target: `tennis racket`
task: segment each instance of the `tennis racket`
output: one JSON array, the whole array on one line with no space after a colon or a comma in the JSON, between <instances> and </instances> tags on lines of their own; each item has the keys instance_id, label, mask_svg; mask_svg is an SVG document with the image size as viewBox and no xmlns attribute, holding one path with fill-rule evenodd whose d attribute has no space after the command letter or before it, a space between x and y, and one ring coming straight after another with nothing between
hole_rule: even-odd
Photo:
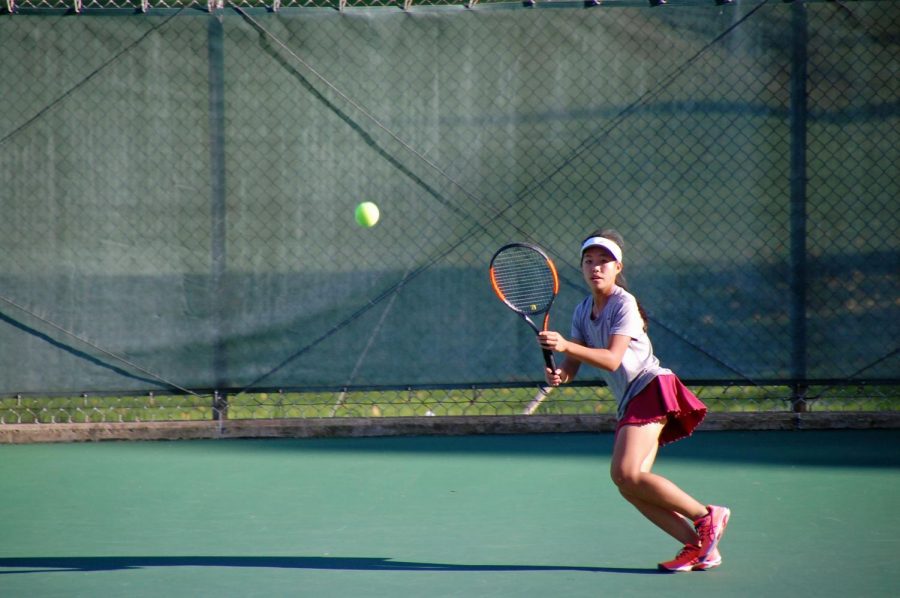
<instances>
[{"instance_id":1,"label":"tennis racket","mask_svg":"<svg viewBox=\"0 0 900 598\"><path fill-rule=\"evenodd\" d=\"M536 333L548 329L550 309L559 289L558 273L553 262L543 249L534 245L522 243L512 243L501 247L493 256L490 263L490 277L493 290L504 304L522 317ZM551 351L543 350L545 364L552 371L556 370L555 360ZM543 315L542 329L538 327L532 318Z\"/></svg>"}]
</instances>

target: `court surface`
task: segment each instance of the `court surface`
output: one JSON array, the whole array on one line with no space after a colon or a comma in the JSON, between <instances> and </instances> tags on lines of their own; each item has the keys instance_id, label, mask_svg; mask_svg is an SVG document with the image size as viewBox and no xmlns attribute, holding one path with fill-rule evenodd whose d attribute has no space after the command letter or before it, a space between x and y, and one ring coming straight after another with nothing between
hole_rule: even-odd
<instances>
[{"instance_id":1,"label":"court surface","mask_svg":"<svg viewBox=\"0 0 900 598\"><path fill-rule=\"evenodd\" d=\"M703 433L662 449L655 468L703 501L729 505L734 515L720 547L725 561L719 569L700 573L658 574L655 563L673 557L679 547L645 520L618 495L607 474L613 437L609 434L87 443L0 446L0 494L3 514L0 535L0 596L167 596L398 596L402 597L487 596L900 596L900 514L900 430Z\"/></svg>"}]
</instances>

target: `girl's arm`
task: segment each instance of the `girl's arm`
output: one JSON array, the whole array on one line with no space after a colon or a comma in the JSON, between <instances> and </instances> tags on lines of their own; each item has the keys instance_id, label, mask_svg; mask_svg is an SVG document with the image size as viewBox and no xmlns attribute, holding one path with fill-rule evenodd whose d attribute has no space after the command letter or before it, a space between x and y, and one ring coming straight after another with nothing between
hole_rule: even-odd
<instances>
[{"instance_id":1,"label":"girl's arm","mask_svg":"<svg viewBox=\"0 0 900 598\"><path fill-rule=\"evenodd\" d=\"M553 331L543 331L538 334L539 345L544 349L555 351L566 355L559 377L561 383L569 382L573 379L580 363L586 363L595 367L610 371L614 371L619 368L625 352L631 340L629 336L619 335L612 335L607 348L591 348L570 340L566 340L560 333ZM548 384L553 382L548 376Z\"/></svg>"}]
</instances>

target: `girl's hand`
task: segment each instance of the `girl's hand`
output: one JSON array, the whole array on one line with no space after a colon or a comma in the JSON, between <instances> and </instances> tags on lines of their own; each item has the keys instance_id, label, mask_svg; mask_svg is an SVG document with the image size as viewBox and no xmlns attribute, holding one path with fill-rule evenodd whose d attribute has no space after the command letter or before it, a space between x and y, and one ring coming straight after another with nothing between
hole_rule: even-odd
<instances>
[{"instance_id":1,"label":"girl's hand","mask_svg":"<svg viewBox=\"0 0 900 598\"><path fill-rule=\"evenodd\" d=\"M560 333L553 331L542 331L538 333L538 341L542 349L563 353L566 353L568 342Z\"/></svg>"},{"instance_id":2,"label":"girl's hand","mask_svg":"<svg viewBox=\"0 0 900 598\"><path fill-rule=\"evenodd\" d=\"M545 379L548 385L552 387L557 387L564 383L563 374L563 370L558 368L554 371L551 371L550 368L545 368Z\"/></svg>"}]
</instances>

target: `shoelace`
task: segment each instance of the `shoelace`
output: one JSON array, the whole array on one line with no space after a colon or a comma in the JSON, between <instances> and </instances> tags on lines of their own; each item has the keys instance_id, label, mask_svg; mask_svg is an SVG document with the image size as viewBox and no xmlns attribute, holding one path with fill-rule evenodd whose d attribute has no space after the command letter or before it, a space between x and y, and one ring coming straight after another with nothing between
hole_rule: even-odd
<instances>
[{"instance_id":1,"label":"shoelace","mask_svg":"<svg viewBox=\"0 0 900 598\"><path fill-rule=\"evenodd\" d=\"M714 539L715 533L713 527L712 515L709 515L703 518L700 522L696 524L695 528L701 541L701 545L705 546Z\"/></svg>"}]
</instances>

